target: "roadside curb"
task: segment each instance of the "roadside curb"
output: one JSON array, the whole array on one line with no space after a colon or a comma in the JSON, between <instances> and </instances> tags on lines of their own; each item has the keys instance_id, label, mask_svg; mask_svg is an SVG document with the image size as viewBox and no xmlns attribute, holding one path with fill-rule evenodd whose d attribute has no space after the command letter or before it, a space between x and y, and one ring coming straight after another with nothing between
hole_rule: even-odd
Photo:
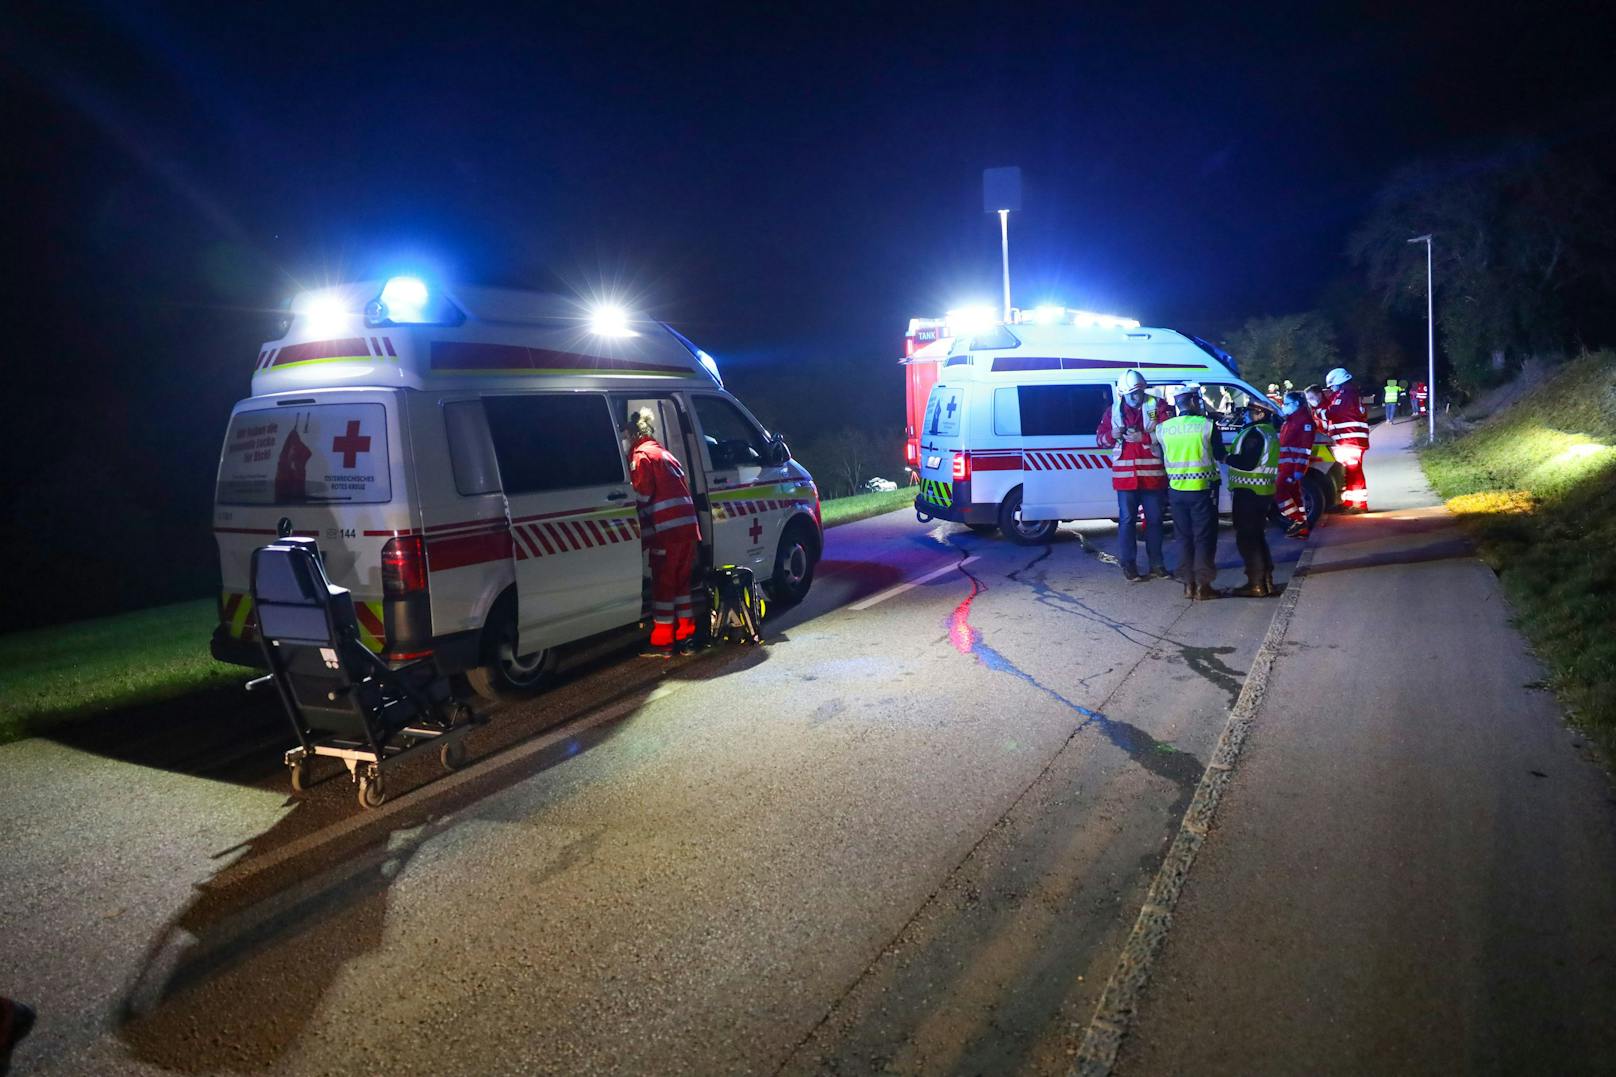
<instances>
[{"instance_id":1,"label":"roadside curb","mask_svg":"<svg viewBox=\"0 0 1616 1077\"><path fill-rule=\"evenodd\" d=\"M1172 926L1174 909L1197 854L1211 826L1221 797L1230 783L1246 736L1263 704L1275 660L1283 644L1317 547L1310 544L1302 553L1209 762L1174 839L1149 890L1138 917L1088 1025L1070 1073L1076 1077L1103 1077L1111 1072L1151 972L1155 957Z\"/></svg>"}]
</instances>

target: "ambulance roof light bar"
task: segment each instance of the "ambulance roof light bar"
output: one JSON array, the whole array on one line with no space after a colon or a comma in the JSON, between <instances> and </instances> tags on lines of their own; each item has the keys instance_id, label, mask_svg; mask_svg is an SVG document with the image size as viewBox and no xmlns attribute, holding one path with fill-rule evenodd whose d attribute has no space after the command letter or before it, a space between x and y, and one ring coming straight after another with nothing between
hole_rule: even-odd
<instances>
[{"instance_id":1,"label":"ambulance roof light bar","mask_svg":"<svg viewBox=\"0 0 1616 1077\"><path fill-rule=\"evenodd\" d=\"M365 306L366 325L370 327L414 325L457 325L464 321L464 314L445 297L434 293L422 279L411 276L398 276L387 279L378 297Z\"/></svg>"}]
</instances>

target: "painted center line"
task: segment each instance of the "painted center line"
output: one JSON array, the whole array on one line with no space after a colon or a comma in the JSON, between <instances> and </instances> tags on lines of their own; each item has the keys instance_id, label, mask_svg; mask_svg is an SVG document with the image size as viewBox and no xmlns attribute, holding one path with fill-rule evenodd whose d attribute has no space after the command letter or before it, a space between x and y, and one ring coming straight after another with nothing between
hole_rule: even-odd
<instances>
[{"instance_id":1,"label":"painted center line","mask_svg":"<svg viewBox=\"0 0 1616 1077\"><path fill-rule=\"evenodd\" d=\"M978 560L979 555L972 555L961 561L953 562L911 580L905 581L851 605L850 610L863 611L898 595Z\"/></svg>"}]
</instances>

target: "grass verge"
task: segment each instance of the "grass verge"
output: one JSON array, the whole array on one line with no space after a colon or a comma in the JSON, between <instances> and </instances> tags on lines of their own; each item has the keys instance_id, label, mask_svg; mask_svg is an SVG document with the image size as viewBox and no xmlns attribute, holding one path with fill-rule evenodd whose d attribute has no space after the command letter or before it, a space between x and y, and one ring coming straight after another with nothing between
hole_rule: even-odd
<instances>
[{"instance_id":1,"label":"grass verge","mask_svg":"<svg viewBox=\"0 0 1616 1077\"><path fill-rule=\"evenodd\" d=\"M1500 575L1523 630L1552 672L1553 685L1575 719L1609 747L1616 742L1616 352L1599 352L1574 360L1514 404L1494 414L1471 431L1421 451L1427 477L1476 539L1482 556Z\"/></svg>"},{"instance_id":2,"label":"grass verge","mask_svg":"<svg viewBox=\"0 0 1616 1077\"><path fill-rule=\"evenodd\" d=\"M213 661L207 646L218 617L215 600L204 599L0 637L0 744L42 732L50 726L107 710L170 699L205 688L244 681L250 674L243 668ZM825 501L822 506L824 524L829 528L912 505L913 491L900 491L868 494Z\"/></svg>"},{"instance_id":3,"label":"grass verge","mask_svg":"<svg viewBox=\"0 0 1616 1077\"><path fill-rule=\"evenodd\" d=\"M899 487L897 491L853 495L824 501L821 506L823 523L827 528L883 514L905 507L912 507L918 488Z\"/></svg>"},{"instance_id":4,"label":"grass verge","mask_svg":"<svg viewBox=\"0 0 1616 1077\"><path fill-rule=\"evenodd\" d=\"M205 599L37 630L0 636L0 743L37 733L53 724L115 708L164 700L202 688L245 679L245 670L212 660L207 645L218 616L215 600Z\"/></svg>"}]
</instances>

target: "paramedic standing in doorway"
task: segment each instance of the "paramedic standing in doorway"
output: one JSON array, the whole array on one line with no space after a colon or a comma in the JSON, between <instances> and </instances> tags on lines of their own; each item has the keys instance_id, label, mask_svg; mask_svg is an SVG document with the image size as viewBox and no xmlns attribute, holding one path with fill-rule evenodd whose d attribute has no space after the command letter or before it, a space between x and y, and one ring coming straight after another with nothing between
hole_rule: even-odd
<instances>
[{"instance_id":1,"label":"paramedic standing in doorway","mask_svg":"<svg viewBox=\"0 0 1616 1077\"><path fill-rule=\"evenodd\" d=\"M1199 601L1221 597L1212 585L1216 575L1218 461L1226 455L1214 422L1203 414L1201 386L1190 382L1174 394L1178 415L1159 424L1153 436L1160 448L1170 487L1169 499L1180 550L1179 574L1185 584L1185 597Z\"/></svg>"},{"instance_id":2,"label":"paramedic standing in doorway","mask_svg":"<svg viewBox=\"0 0 1616 1077\"><path fill-rule=\"evenodd\" d=\"M623 428L630 444L630 472L638 503L642 542L650 554L653 625L647 657L671 657L675 645L693 641L695 626L691 584L700 532L693 500L682 464L655 439L655 420L649 408L629 412Z\"/></svg>"},{"instance_id":3,"label":"paramedic standing in doorway","mask_svg":"<svg viewBox=\"0 0 1616 1077\"><path fill-rule=\"evenodd\" d=\"M1112 479L1119 506L1117 556L1126 581L1142 580L1137 563L1137 519L1143 510L1149 578L1168 578L1163 552L1163 523L1167 484L1165 468L1152 438L1158 423L1167 417L1167 409L1160 400L1145 394L1145 377L1137 370L1128 370L1119 378L1110 408L1102 414L1096 433L1098 447L1112 450Z\"/></svg>"}]
</instances>

